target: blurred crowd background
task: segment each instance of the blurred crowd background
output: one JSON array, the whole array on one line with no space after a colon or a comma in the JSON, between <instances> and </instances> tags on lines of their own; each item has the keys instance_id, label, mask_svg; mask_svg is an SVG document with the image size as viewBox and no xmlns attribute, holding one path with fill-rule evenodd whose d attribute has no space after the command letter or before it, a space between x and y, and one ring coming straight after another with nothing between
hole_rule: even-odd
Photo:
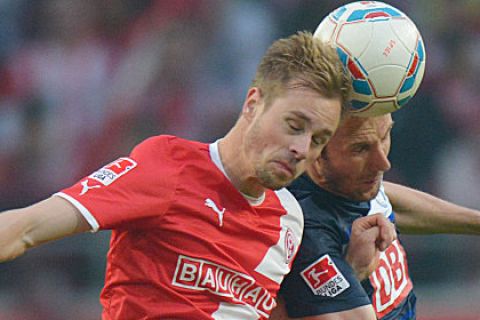
<instances>
[{"instance_id":1,"label":"blurred crowd background","mask_svg":"<svg viewBox=\"0 0 480 320\"><path fill-rule=\"evenodd\" d=\"M45 0L0 0L0 210L29 205L71 184L108 162L128 153L134 145L149 136L167 133L210 143L225 134L235 121L259 59L273 40L301 30L314 30L326 13L349 1L317 0ZM403 10L415 21L423 36L427 54L426 75L418 93L405 108L394 113L395 124L391 157L393 167L386 179L407 184L464 205L480 210L480 21L480 0L392 0L387 2ZM65 319L88 320L101 318L98 297L103 281L109 233L104 232L77 236L35 249L15 261L0 265L0 319L47 320ZM480 238L472 236L402 236L409 256L411 272L419 298L419 319L480 319Z\"/></svg>"}]
</instances>

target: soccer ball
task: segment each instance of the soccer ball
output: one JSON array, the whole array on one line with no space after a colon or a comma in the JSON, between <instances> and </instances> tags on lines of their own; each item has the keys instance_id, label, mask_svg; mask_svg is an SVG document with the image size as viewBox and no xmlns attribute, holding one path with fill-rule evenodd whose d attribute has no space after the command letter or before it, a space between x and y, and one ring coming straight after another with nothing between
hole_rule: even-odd
<instances>
[{"instance_id":1,"label":"soccer ball","mask_svg":"<svg viewBox=\"0 0 480 320\"><path fill-rule=\"evenodd\" d=\"M421 35L416 27L409 17L393 6L377 1L358 1L340 7L329 14L320 24L314 33L314 36L334 46L343 64L352 77L353 91L351 103L352 113L359 116L376 116L392 112L401 108L414 96L423 78L425 67L425 50Z\"/></svg>"}]
</instances>

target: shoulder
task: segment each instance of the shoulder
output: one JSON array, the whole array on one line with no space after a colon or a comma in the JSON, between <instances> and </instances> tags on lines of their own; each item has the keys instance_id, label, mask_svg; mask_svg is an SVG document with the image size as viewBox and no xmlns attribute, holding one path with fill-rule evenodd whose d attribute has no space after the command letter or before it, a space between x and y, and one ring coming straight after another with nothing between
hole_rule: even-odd
<instances>
[{"instance_id":1,"label":"shoulder","mask_svg":"<svg viewBox=\"0 0 480 320\"><path fill-rule=\"evenodd\" d=\"M146 139L140 143L133 149L133 153L139 153L152 151L155 152L163 151L186 150L195 150L208 149L208 145L200 142L183 139L175 136L167 135L160 135L156 136L153 136Z\"/></svg>"},{"instance_id":2,"label":"shoulder","mask_svg":"<svg viewBox=\"0 0 480 320\"><path fill-rule=\"evenodd\" d=\"M316 187L310 179L306 174L304 174L292 182L287 188L294 196L297 200L301 200L302 199L313 195L315 191Z\"/></svg>"},{"instance_id":3,"label":"shoulder","mask_svg":"<svg viewBox=\"0 0 480 320\"><path fill-rule=\"evenodd\" d=\"M356 216L348 210L352 209L343 201L337 197L315 185L313 181L304 175L292 183L289 189L294 195L299 203L302 209L304 217L304 237L302 246L307 247L318 249L318 247L329 248L335 251L341 250L342 245L348 242L350 226Z\"/></svg>"},{"instance_id":4,"label":"shoulder","mask_svg":"<svg viewBox=\"0 0 480 320\"><path fill-rule=\"evenodd\" d=\"M288 189L284 188L274 191L275 194L278 199L283 207L290 213L297 215L299 215L303 217L302 209L296 198L294 196Z\"/></svg>"},{"instance_id":5,"label":"shoulder","mask_svg":"<svg viewBox=\"0 0 480 320\"><path fill-rule=\"evenodd\" d=\"M199 155L208 156L208 144L195 141L192 141L169 135L160 135L148 138L137 145L133 150L131 154L133 158L150 158L158 160L163 156L165 161L172 160L197 159ZM196 158L192 156L196 154Z\"/></svg>"},{"instance_id":6,"label":"shoulder","mask_svg":"<svg viewBox=\"0 0 480 320\"><path fill-rule=\"evenodd\" d=\"M290 225L293 229L294 233L298 236L299 241L301 240L303 232L304 226L304 217L302 209L295 197L285 188L274 191L274 193L279 201L281 206L287 213L285 222Z\"/></svg>"},{"instance_id":7,"label":"shoulder","mask_svg":"<svg viewBox=\"0 0 480 320\"><path fill-rule=\"evenodd\" d=\"M304 215L306 224L311 225L315 225L327 223L332 223L339 218L336 213L339 210L336 210L337 204L334 199L328 196L328 194L315 185L313 181L305 175L303 175L294 181L288 188L288 189L297 200L301 207Z\"/></svg>"}]
</instances>

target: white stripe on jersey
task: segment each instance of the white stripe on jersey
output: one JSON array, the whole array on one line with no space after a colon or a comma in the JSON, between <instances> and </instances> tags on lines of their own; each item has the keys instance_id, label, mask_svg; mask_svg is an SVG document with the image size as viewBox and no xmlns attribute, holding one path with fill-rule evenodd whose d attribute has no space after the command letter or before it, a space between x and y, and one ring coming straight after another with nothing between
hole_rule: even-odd
<instances>
[{"instance_id":1,"label":"white stripe on jersey","mask_svg":"<svg viewBox=\"0 0 480 320\"><path fill-rule=\"evenodd\" d=\"M89 211L86 207L85 207L78 201L72 197L62 192L58 192L53 195L53 196L57 196L62 198L66 200L71 203L74 207L78 209L79 211L89 224L92 228L91 232L97 232L99 229L99 224L92 214Z\"/></svg>"},{"instance_id":2,"label":"white stripe on jersey","mask_svg":"<svg viewBox=\"0 0 480 320\"><path fill-rule=\"evenodd\" d=\"M392 213L392 206L386 194L384 188L382 183L379 190L375 198L370 201L370 211L369 209L368 215L369 215L377 213L382 213L387 219Z\"/></svg>"},{"instance_id":3,"label":"white stripe on jersey","mask_svg":"<svg viewBox=\"0 0 480 320\"><path fill-rule=\"evenodd\" d=\"M262 261L257 267L255 271L280 284L285 276L290 271L289 262L286 258L286 236L288 232L293 233L293 237L295 248L295 254L299 247L302 238L304 221L302 209L295 198L287 189L284 188L275 192L281 204L287 212L287 214L283 215L280 220L281 228L280 238L276 245L270 247Z\"/></svg>"},{"instance_id":4,"label":"white stripe on jersey","mask_svg":"<svg viewBox=\"0 0 480 320\"><path fill-rule=\"evenodd\" d=\"M287 233L293 234L295 245L295 254L299 247L303 232L303 213L300 206L294 197L287 189L284 188L275 192L287 214L283 215L280 219L281 230L279 241L274 246L270 247L260 263L256 268L255 271L274 281L279 284L282 282L284 277L290 270L289 264L287 260L286 245L286 237ZM261 312L262 308L258 307L257 310L248 304L234 304L222 302L216 312L211 315L216 320L247 319L260 319L260 315L256 311ZM263 306L264 310L269 312L261 315L268 317L268 314L275 304L267 306ZM258 303L262 302L260 298Z\"/></svg>"},{"instance_id":5,"label":"white stripe on jersey","mask_svg":"<svg viewBox=\"0 0 480 320\"><path fill-rule=\"evenodd\" d=\"M212 314L212 318L216 320L246 319L253 320L260 319L259 315L253 307L245 304L233 304L223 302L219 304L219 308Z\"/></svg>"}]
</instances>

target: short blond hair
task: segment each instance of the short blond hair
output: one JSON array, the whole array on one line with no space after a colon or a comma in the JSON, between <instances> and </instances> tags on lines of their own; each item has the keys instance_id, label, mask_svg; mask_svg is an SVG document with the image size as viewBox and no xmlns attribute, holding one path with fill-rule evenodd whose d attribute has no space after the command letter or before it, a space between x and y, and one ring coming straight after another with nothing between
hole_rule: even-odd
<instances>
[{"instance_id":1,"label":"short blond hair","mask_svg":"<svg viewBox=\"0 0 480 320\"><path fill-rule=\"evenodd\" d=\"M277 40L270 47L262 58L251 86L260 88L267 105L284 90L292 86L310 88L327 98L341 98L343 116L346 112L351 92L351 79L346 73L335 49L317 39L309 32L299 32L289 37Z\"/></svg>"}]
</instances>

